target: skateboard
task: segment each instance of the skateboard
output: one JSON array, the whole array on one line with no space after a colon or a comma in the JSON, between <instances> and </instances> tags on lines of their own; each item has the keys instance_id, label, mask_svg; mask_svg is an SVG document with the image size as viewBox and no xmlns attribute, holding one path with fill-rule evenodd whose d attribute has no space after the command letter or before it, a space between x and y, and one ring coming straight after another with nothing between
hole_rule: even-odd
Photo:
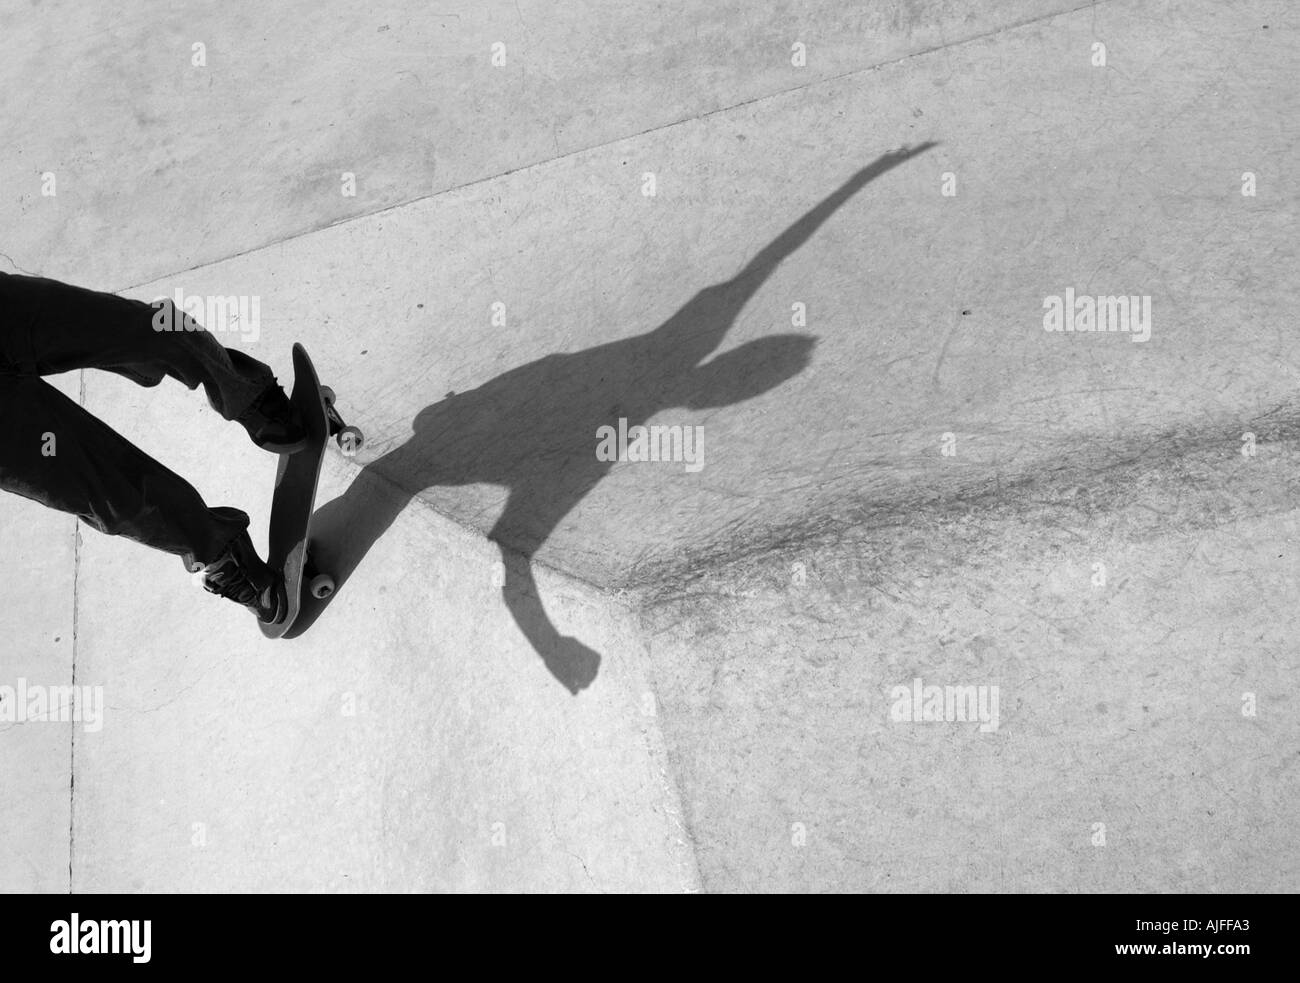
<instances>
[{"instance_id":1,"label":"skateboard","mask_svg":"<svg viewBox=\"0 0 1300 983\"><path fill-rule=\"evenodd\" d=\"M307 444L298 451L279 455L268 537L268 566L283 573L286 607L284 617L275 622L258 622L262 632L267 638L280 638L292 628L302 608L303 591L308 589L315 598L326 598L334 592L336 584L332 575L315 567L312 556L311 521L320 474L328 438L334 437L340 448L351 454L363 444L362 431L346 424L336 409L334 390L321 384L304 346L295 342L292 353L295 379L290 401L299 410L307 431Z\"/></svg>"}]
</instances>

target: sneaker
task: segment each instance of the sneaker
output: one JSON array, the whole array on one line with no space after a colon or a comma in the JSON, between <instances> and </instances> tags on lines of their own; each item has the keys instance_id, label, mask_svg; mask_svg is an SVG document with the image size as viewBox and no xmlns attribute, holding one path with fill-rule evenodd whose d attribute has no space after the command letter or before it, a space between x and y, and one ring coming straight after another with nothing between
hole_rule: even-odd
<instances>
[{"instance_id":1,"label":"sneaker","mask_svg":"<svg viewBox=\"0 0 1300 983\"><path fill-rule=\"evenodd\" d=\"M253 442L263 449L276 453L291 453L302 449L307 444L307 433L300 414L287 397L278 383L272 382L238 419L239 423L244 426Z\"/></svg>"},{"instance_id":2,"label":"sneaker","mask_svg":"<svg viewBox=\"0 0 1300 983\"><path fill-rule=\"evenodd\" d=\"M282 578L259 558L246 531L236 537L216 561L206 565L197 562L191 554L183 558L188 568L194 572L202 572L204 589L245 606L264 622L273 623L282 617L286 607Z\"/></svg>"}]
</instances>

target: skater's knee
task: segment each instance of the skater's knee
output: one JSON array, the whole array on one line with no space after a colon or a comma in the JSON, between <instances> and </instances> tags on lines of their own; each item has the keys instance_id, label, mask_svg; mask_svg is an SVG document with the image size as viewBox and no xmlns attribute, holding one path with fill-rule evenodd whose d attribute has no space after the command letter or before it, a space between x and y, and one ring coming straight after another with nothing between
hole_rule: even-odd
<instances>
[{"instance_id":1,"label":"skater's knee","mask_svg":"<svg viewBox=\"0 0 1300 983\"><path fill-rule=\"evenodd\" d=\"M171 298L161 297L148 304L152 312L150 320L153 330L159 333L204 331L203 327L198 321L176 305Z\"/></svg>"}]
</instances>

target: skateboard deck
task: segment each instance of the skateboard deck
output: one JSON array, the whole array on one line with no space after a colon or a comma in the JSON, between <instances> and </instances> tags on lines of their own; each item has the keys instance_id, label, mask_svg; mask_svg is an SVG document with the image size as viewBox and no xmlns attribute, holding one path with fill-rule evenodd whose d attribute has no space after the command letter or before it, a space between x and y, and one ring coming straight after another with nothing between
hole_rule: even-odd
<instances>
[{"instance_id":1,"label":"skateboard deck","mask_svg":"<svg viewBox=\"0 0 1300 983\"><path fill-rule=\"evenodd\" d=\"M336 586L330 573L316 570L312 562L311 521L326 445L330 436L335 436L341 445L354 450L362 444L360 431L346 425L334 409L334 392L321 384L304 346L296 343L293 347L294 384L290 400L300 413L307 432L306 445L295 452L281 454L278 462L268 537L268 566L283 573L286 607L284 616L276 622L258 622L262 633L269 638L280 638L292 628L302 608L303 590L310 589L315 597L328 597Z\"/></svg>"}]
</instances>

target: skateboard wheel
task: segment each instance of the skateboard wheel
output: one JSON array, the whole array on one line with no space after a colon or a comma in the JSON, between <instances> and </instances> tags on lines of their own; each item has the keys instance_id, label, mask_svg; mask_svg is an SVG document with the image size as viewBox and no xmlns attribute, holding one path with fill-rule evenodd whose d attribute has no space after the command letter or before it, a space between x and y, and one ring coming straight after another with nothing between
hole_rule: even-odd
<instances>
[{"instance_id":1,"label":"skateboard wheel","mask_svg":"<svg viewBox=\"0 0 1300 983\"><path fill-rule=\"evenodd\" d=\"M364 443L364 437L362 431L353 425L343 426L336 436L337 445L346 452L353 453L361 449Z\"/></svg>"},{"instance_id":2,"label":"skateboard wheel","mask_svg":"<svg viewBox=\"0 0 1300 983\"><path fill-rule=\"evenodd\" d=\"M330 575L326 574L317 574L310 579L309 588L312 596L318 599L323 599L329 597L334 593L336 586L334 578Z\"/></svg>"},{"instance_id":3,"label":"skateboard wheel","mask_svg":"<svg viewBox=\"0 0 1300 983\"><path fill-rule=\"evenodd\" d=\"M336 393L331 387L322 385L320 390L322 397L326 404L332 406L336 400Z\"/></svg>"}]
</instances>

